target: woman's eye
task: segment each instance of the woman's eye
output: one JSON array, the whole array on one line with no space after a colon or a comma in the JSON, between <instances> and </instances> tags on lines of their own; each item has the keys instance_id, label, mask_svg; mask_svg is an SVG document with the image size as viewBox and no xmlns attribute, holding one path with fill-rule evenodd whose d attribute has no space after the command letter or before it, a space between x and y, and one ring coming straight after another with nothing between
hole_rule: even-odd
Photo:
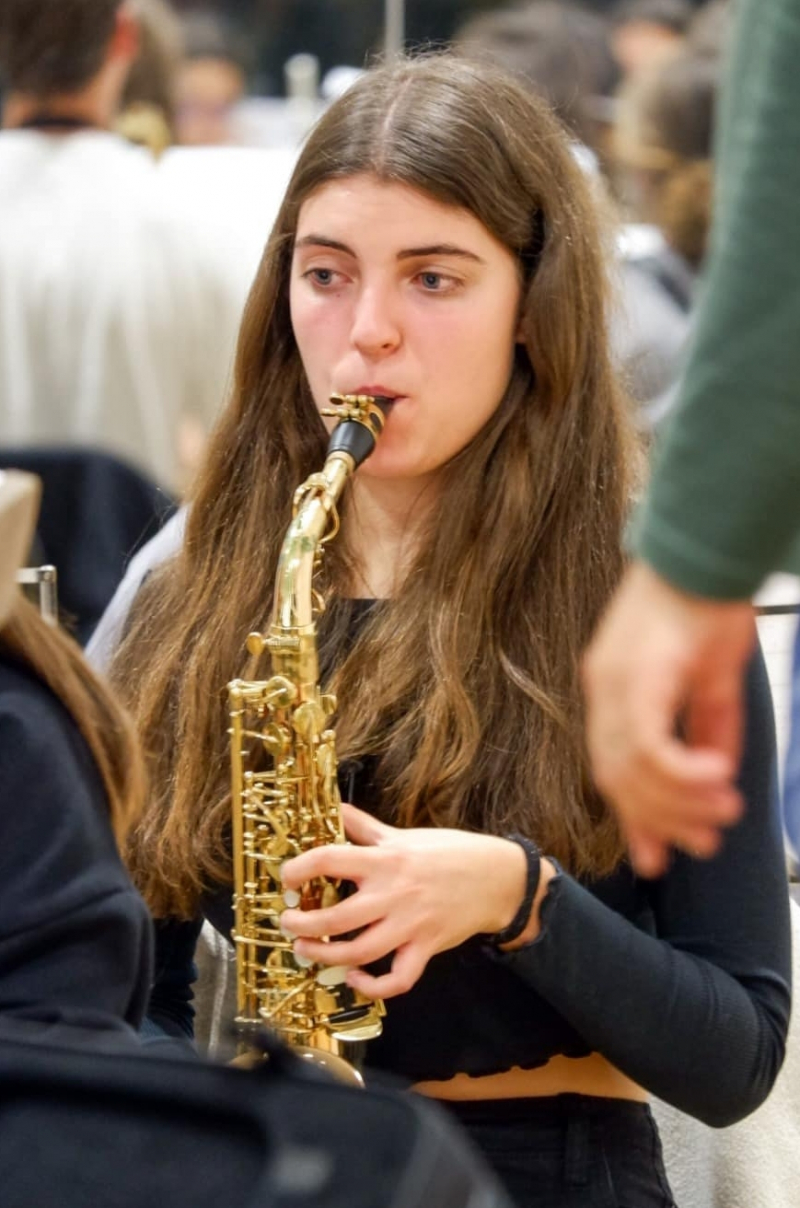
<instances>
[{"instance_id":1,"label":"woman's eye","mask_svg":"<svg viewBox=\"0 0 800 1208\"><path fill-rule=\"evenodd\" d=\"M418 274L417 279L425 292L448 292L456 287L457 283L455 279L440 272L429 270Z\"/></svg>"},{"instance_id":2,"label":"woman's eye","mask_svg":"<svg viewBox=\"0 0 800 1208\"><path fill-rule=\"evenodd\" d=\"M315 284L324 287L332 285L335 279L336 275L335 271L330 268L313 268L303 274Z\"/></svg>"}]
</instances>

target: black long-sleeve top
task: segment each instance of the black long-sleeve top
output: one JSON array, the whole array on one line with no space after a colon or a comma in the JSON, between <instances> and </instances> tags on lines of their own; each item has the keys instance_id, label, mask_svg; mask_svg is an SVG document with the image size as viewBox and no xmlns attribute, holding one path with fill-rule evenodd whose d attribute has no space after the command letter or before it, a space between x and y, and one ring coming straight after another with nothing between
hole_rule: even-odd
<instances>
[{"instance_id":1,"label":"black long-sleeve top","mask_svg":"<svg viewBox=\"0 0 800 1208\"><path fill-rule=\"evenodd\" d=\"M58 699L30 672L0 656L0 1018L34 1021L53 1027L103 1029L126 1032L134 1039L146 1007L153 957L152 928L147 908L131 883L119 858L109 822L107 800L101 777L77 726Z\"/></svg>"},{"instance_id":2,"label":"black long-sleeve top","mask_svg":"<svg viewBox=\"0 0 800 1208\"><path fill-rule=\"evenodd\" d=\"M767 1095L782 1064L790 1007L790 939L788 894L776 789L774 729L766 672L760 656L752 665L747 682L747 736L738 782L747 804L743 820L727 834L720 855L707 862L676 855L667 873L653 882L637 878L625 862L610 877L583 883L561 872L551 884L543 904L541 933L535 942L510 954L498 954L477 937L432 959L416 987L388 1002L383 1034L368 1045L368 1065L412 1081L447 1079L459 1072L476 1075L543 1065L556 1053L578 1058L596 1050L651 1093L714 1126L729 1125L755 1109ZM161 924L157 946L159 971L149 1015L169 1034L191 1033L191 965L198 924ZM207 896L203 912L227 936L232 925L230 889L225 886ZM363 785L342 766L342 793L366 810Z\"/></svg>"}]
</instances>

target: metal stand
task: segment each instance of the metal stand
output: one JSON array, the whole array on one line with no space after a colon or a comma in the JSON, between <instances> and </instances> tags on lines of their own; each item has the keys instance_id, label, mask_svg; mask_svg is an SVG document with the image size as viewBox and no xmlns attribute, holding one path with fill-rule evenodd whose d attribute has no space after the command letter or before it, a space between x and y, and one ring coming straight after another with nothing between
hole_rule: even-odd
<instances>
[{"instance_id":1,"label":"metal stand","mask_svg":"<svg viewBox=\"0 0 800 1208\"><path fill-rule=\"evenodd\" d=\"M42 618L50 625L57 627L58 623L58 608L57 571L54 565L44 565L39 567L23 568L17 572L17 581L20 585L38 587L38 600L39 608Z\"/></svg>"},{"instance_id":2,"label":"metal stand","mask_svg":"<svg viewBox=\"0 0 800 1208\"><path fill-rule=\"evenodd\" d=\"M405 0L385 0L385 53L388 60L402 53L405 40Z\"/></svg>"}]
</instances>

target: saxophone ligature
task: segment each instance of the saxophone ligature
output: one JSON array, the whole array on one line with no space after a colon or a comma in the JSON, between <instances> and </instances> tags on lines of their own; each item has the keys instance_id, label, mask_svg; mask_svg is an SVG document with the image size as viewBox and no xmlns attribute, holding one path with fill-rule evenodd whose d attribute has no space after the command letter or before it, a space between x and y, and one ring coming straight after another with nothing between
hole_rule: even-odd
<instances>
[{"instance_id":1,"label":"saxophone ligature","mask_svg":"<svg viewBox=\"0 0 800 1208\"><path fill-rule=\"evenodd\" d=\"M234 942L237 966L237 1026L245 1041L250 1029L270 1028L295 1051L352 1082L361 1083L361 1076L343 1053L381 1033L383 1006L348 987L345 968L316 965L294 954L291 939L281 931L280 916L285 908L299 906L309 909L333 905L347 893L340 882L317 878L298 892L283 889L280 870L285 861L315 846L345 842L338 786L335 735L329 723L336 708L336 698L320 690L315 616L323 605L312 583L325 544L339 529L337 503L349 478L375 447L392 399L361 395L331 395L332 407L321 413L340 420L332 432L324 467L305 481L294 494L294 516L283 542L277 570L272 622L267 634L251 633L246 646L253 660L268 652L272 673L267 680L235 680L229 686L234 876Z\"/></svg>"}]
</instances>

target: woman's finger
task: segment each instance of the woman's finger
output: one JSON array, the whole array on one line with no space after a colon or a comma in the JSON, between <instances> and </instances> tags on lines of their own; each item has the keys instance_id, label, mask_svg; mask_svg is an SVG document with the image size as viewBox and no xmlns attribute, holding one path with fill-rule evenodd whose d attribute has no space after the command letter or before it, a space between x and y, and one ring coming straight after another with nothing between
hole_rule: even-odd
<instances>
[{"instance_id":1,"label":"woman's finger","mask_svg":"<svg viewBox=\"0 0 800 1208\"><path fill-rule=\"evenodd\" d=\"M409 944L396 951L391 970L388 974L376 977L359 968L352 969L347 976L347 985L368 997L374 999L382 998L386 999L408 992L416 983L422 974L427 963L427 956L415 945Z\"/></svg>"},{"instance_id":2,"label":"woman's finger","mask_svg":"<svg viewBox=\"0 0 800 1208\"><path fill-rule=\"evenodd\" d=\"M329 936L339 936L368 926L382 917L374 900L364 893L358 892L332 906L315 910L287 909L281 914L280 923L285 933L293 936L314 938Z\"/></svg>"},{"instance_id":3,"label":"woman's finger","mask_svg":"<svg viewBox=\"0 0 800 1208\"><path fill-rule=\"evenodd\" d=\"M314 878L321 877L337 880L342 879L356 881L368 871L373 854L369 848L355 846L348 844L329 844L312 849L285 862L281 870L281 876L284 887L296 889Z\"/></svg>"},{"instance_id":4,"label":"woman's finger","mask_svg":"<svg viewBox=\"0 0 800 1208\"><path fill-rule=\"evenodd\" d=\"M371 963L385 957L394 951L397 941L397 930L387 919L374 924L352 940L333 940L328 942L317 939L298 939L294 945L294 951L298 955L320 964L355 967Z\"/></svg>"},{"instance_id":5,"label":"woman's finger","mask_svg":"<svg viewBox=\"0 0 800 1208\"><path fill-rule=\"evenodd\" d=\"M649 832L641 828L631 827L625 833L630 861L634 870L639 876L649 879L654 879L665 874L669 866L671 853L669 845L658 839L651 836Z\"/></svg>"},{"instance_id":6,"label":"woman's finger","mask_svg":"<svg viewBox=\"0 0 800 1208\"><path fill-rule=\"evenodd\" d=\"M630 789L635 798L635 807L629 810L626 805L618 805L619 816L626 827L640 827L665 842L672 842L682 829L696 825L721 829L735 823L740 816L742 806L740 794L735 788L716 788L703 791L695 789L677 793L668 787L643 781Z\"/></svg>"},{"instance_id":7,"label":"woman's finger","mask_svg":"<svg viewBox=\"0 0 800 1208\"><path fill-rule=\"evenodd\" d=\"M630 828L624 832L632 866L639 875L646 878L657 878L668 871L672 849L677 848L695 859L707 859L714 856L723 842L724 833L719 828L690 824L671 834L669 844L644 828Z\"/></svg>"},{"instance_id":8,"label":"woman's finger","mask_svg":"<svg viewBox=\"0 0 800 1208\"><path fill-rule=\"evenodd\" d=\"M658 793L667 805L679 809L686 803L687 795L697 798L722 794L731 787L731 766L726 756L712 750L689 747L679 739L671 737L663 742L639 747L635 750L609 744L602 757L597 757L596 780L599 787L616 802L644 789L651 793Z\"/></svg>"},{"instance_id":9,"label":"woman's finger","mask_svg":"<svg viewBox=\"0 0 800 1208\"><path fill-rule=\"evenodd\" d=\"M392 829L367 813L348 803L342 803L341 807L342 817L347 837L353 843L363 846L371 846L375 845L385 838Z\"/></svg>"}]
</instances>

